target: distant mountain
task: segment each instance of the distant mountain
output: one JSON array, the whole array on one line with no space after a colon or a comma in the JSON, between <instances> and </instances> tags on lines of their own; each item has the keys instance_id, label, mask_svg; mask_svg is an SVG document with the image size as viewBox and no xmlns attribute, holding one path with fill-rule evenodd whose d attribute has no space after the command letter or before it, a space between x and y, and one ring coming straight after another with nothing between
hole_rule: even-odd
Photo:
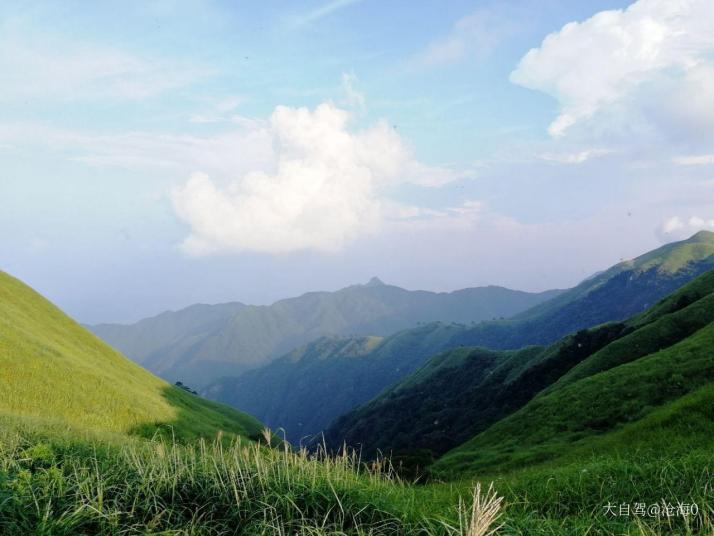
<instances>
[{"instance_id":1,"label":"distant mountain","mask_svg":"<svg viewBox=\"0 0 714 536\"><path fill-rule=\"evenodd\" d=\"M560 291L528 293L493 286L467 289L446 293L407 290L383 283L376 277L364 285L356 285L334 292L312 292L299 297L279 301L269 306L250 306L239 303L215 305L195 305L177 312L167 312L130 325L106 324L88 327L96 334L148 369L171 381L179 380L199 387L219 377L235 375L265 363L321 336L348 335L388 335L403 329L438 320L450 322L477 322L487 319L511 316L558 295Z\"/></svg>"},{"instance_id":2,"label":"distant mountain","mask_svg":"<svg viewBox=\"0 0 714 536\"><path fill-rule=\"evenodd\" d=\"M455 349L436 356L417 371L396 384L372 401L337 420L325 434L326 442L337 449L345 441L352 446L361 446L365 455L372 456L379 450L393 453L400 459L423 464L442 455L482 432L527 404L551 393L567 391L572 399L566 400L558 396L548 398L559 402L538 410L541 428L532 416L520 420L510 430L519 434L526 428L534 435L543 434L543 419L575 413L574 404L585 413L604 404L618 408L608 412L627 412L629 401L608 399L612 392L602 380L594 382L602 389L599 393L592 388L584 400L582 386L591 384L585 380L630 362L650 362L647 357L677 346L701 330L709 330L714 334L714 269L699 277L646 312L624 322L609 323L573 334L548 347L534 346L515 351L492 351L476 348ZM673 391L690 391L703 382L714 380L714 358L702 355L712 362L703 366L702 377L677 386ZM631 392L634 397L647 396L648 405L674 389L664 378L658 394ZM681 356L673 351L668 370L674 375L681 366L690 370L694 363L680 364ZM602 426L615 426L591 415L589 427L594 434ZM640 416L645 409L640 403L630 417ZM619 375L614 375L613 384L622 383ZM634 387L640 380L627 376ZM580 392L574 388L575 383L581 386ZM645 364L635 370L644 371ZM572 431L569 424L563 430Z\"/></svg>"},{"instance_id":3,"label":"distant mountain","mask_svg":"<svg viewBox=\"0 0 714 536\"><path fill-rule=\"evenodd\" d=\"M177 440L201 437L214 438L218 432L255 438L259 435L262 425L252 417L228 407L204 399L163 381L129 360L83 328L30 288L4 272L0 272L0 416L53 422L61 427L84 428L118 433L151 436L165 428Z\"/></svg>"},{"instance_id":4,"label":"distant mountain","mask_svg":"<svg viewBox=\"0 0 714 536\"><path fill-rule=\"evenodd\" d=\"M218 380L204 390L206 396L247 410L273 428L285 428L289 439L296 441L321 432L338 416L372 399L385 389L417 369L430 357L445 350L463 347L483 346L493 349L516 349L524 346L550 344L567 334L605 322L622 320L636 314L714 266L714 233L702 232L687 240L667 245L630 261L624 262L582 282L577 286L507 321L487 322L472 326L452 323L434 323L399 332L376 343L371 351L362 351L346 355L341 351L330 352L330 345L340 349L345 343L339 340L318 341L296 353L238 377ZM334 440L351 427L343 423L329 431ZM448 359L458 359L458 353Z\"/></svg>"}]
</instances>

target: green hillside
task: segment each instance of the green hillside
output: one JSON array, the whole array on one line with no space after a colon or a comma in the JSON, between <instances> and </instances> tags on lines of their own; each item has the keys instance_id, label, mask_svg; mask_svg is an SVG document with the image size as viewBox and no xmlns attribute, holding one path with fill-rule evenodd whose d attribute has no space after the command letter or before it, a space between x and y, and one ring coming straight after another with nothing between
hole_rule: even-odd
<instances>
[{"instance_id":1,"label":"green hillside","mask_svg":"<svg viewBox=\"0 0 714 536\"><path fill-rule=\"evenodd\" d=\"M259 422L243 413L198 397L166 383L124 357L69 318L53 305L24 284L0 271L0 414L55 420L71 425L122 433L150 435L169 426L177 438L187 438L202 436L212 437L220 430L230 434L255 437L261 427Z\"/></svg>"},{"instance_id":2,"label":"green hillside","mask_svg":"<svg viewBox=\"0 0 714 536\"><path fill-rule=\"evenodd\" d=\"M630 450L636 448L664 452L697 446L711 440L714 423L710 401L714 376L714 357L711 352L714 335L714 271L710 271L628 323L633 331L583 360L518 411L498 422L463 445L447 454L435 464L434 471L448 473L481 470L487 467L489 471L519 466L561 456L566 452ZM683 411L692 413L685 419Z\"/></svg>"},{"instance_id":3,"label":"green hillside","mask_svg":"<svg viewBox=\"0 0 714 536\"><path fill-rule=\"evenodd\" d=\"M410 372L428 356L442 349L460 327L452 324L430 324L413 330L407 330L385 338L373 337L354 337L348 338L324 337L310 343L260 368L246 372L238 377L218 380L201 391L204 396L245 410L272 428L284 430L288 440L296 444L308 442L315 434L319 434L335 418L377 395L384 388Z\"/></svg>"},{"instance_id":4,"label":"green hillside","mask_svg":"<svg viewBox=\"0 0 714 536\"><path fill-rule=\"evenodd\" d=\"M143 366L169 381L181 380L199 388L220 377L233 376L279 357L322 336L385 336L426 322L441 321L466 323L511 316L558 295L560 291L529 293L494 286L465 289L448 293L405 290L373 278L368 284L354 285L335 292L311 292L295 298L281 300L269 306L249 306L238 303L214 305L195 305L177 312L169 312L129 325L106 324L89 327L93 332Z\"/></svg>"},{"instance_id":5,"label":"green hillside","mask_svg":"<svg viewBox=\"0 0 714 536\"><path fill-rule=\"evenodd\" d=\"M203 392L208 397L248 411L273 428L284 428L290 441L299 442L326 429L332 420L369 401L422 366L429 356L454 348L480 346L496 349L520 348L527 345L547 345L570 333L608 321L620 320L637 314L714 265L714 233L699 233L688 240L667 245L627 262L621 263L521 315L512 320L469 325L449 323L433 323L387 336L369 352L360 351L347 356L340 340L318 341L307 345L300 351L234 378L224 378L210 384ZM527 385L514 396L500 390L503 378L516 373L530 354L515 353L507 364L502 354L488 366L499 367L480 389L478 379L492 370L478 362L458 377L441 376L443 384L436 399L426 398L434 404L424 422L438 422L404 435L399 431L402 408L393 415L376 411L361 426L364 430L352 429L353 415L329 429L328 436L334 444L340 444L345 437L370 449L370 445L408 450L430 458L433 444L439 443L438 454L470 438L483 425L505 413L484 409L490 416L484 421L468 421L469 412L460 418L456 409L468 404L469 396L456 400L455 393L467 388L503 397L503 406L515 410L548 383ZM548 363L559 360L569 363L575 354L581 360L589 351L612 340L584 333L570 343L582 347L550 350L558 356L543 355L543 360ZM423 397L417 390L400 395L409 413L419 414ZM438 430L457 429L444 440ZM446 365L453 356L444 359Z\"/></svg>"},{"instance_id":6,"label":"green hillside","mask_svg":"<svg viewBox=\"0 0 714 536\"><path fill-rule=\"evenodd\" d=\"M600 372L615 375L593 389L591 396L599 402L626 412L632 409L624 400L610 398L610 390L604 388L622 377L625 385L633 385L619 366L633 361L647 368L657 361L648 360L651 355L663 355L673 379L656 388L661 396L676 383L676 391L697 388L699 380L686 376L686 367L675 362L684 352L684 347L714 328L714 269L693 281L646 312L623 323L612 323L578 332L547 348L531 347L519 351L497 352L480 349L458 349L432 358L420 369L369 403L338 419L325 433L328 444L337 445L345 441L350 445L362 447L368 456L378 451L394 453L414 463L426 464L481 432L487 435L510 419L501 420L533 400L528 407L552 393L565 393L577 402L570 403L558 397L545 411L552 416L563 406L559 413L563 415L576 404L596 409L598 405L586 398L581 380L596 378ZM519 433L530 427L543 434L544 425L530 414L513 426ZM508 450L527 443L519 434L512 442L505 432L498 443ZM701 366L700 381L709 381L705 362L691 360L692 372ZM647 399L645 407L656 406L655 401ZM596 427L594 417L589 417L590 426ZM492 467L486 462L478 468ZM632 416L639 416L640 407Z\"/></svg>"},{"instance_id":7,"label":"green hillside","mask_svg":"<svg viewBox=\"0 0 714 536\"><path fill-rule=\"evenodd\" d=\"M714 356L711 351L714 343L714 322L670 347L579 380L536 397L519 411L495 424L487 430L445 456L435 464L434 471L456 474L486 469L492 471L541 461L560 455L574 447L587 445L592 438L598 438L631 423L638 423L637 428L648 430L653 422L661 424L661 415L673 412L673 406L682 404L701 414L696 430L712 439L714 428L712 406L699 406L709 400L714 378ZM644 444L649 448L672 447L658 442ZM651 415L654 420L644 424L637 422ZM679 400L687 395L702 390L688 400ZM631 448L632 444L622 441L620 448ZM653 413L660 409L659 418ZM694 438L685 438L690 443Z\"/></svg>"}]
</instances>

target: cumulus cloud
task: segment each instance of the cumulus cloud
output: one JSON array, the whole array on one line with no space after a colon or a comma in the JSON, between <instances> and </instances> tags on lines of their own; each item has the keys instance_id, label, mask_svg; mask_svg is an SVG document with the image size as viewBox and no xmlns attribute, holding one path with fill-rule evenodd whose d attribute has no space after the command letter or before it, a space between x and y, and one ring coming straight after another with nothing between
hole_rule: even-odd
<instances>
[{"instance_id":1,"label":"cumulus cloud","mask_svg":"<svg viewBox=\"0 0 714 536\"><path fill-rule=\"evenodd\" d=\"M182 245L186 252L197 255L229 251L252 251L283 253L306 249L335 251L359 236L375 231L383 219L391 217L385 209L384 189L402 182L435 187L458 177L450 170L427 166L415 160L408 146L384 120L366 129L354 132L348 128L350 113L325 102L313 110L278 106L268 121L267 133L274 151L274 160L262 169L253 170L222 187L205 174L195 173L187 183L173 190L171 196L176 214L190 226L190 233Z\"/></svg>"},{"instance_id":2,"label":"cumulus cloud","mask_svg":"<svg viewBox=\"0 0 714 536\"><path fill-rule=\"evenodd\" d=\"M600 112L626 103L628 108L636 108L641 97L649 102L639 108L639 113L649 114L651 120L684 125L689 129L714 128L714 94L711 83L714 79L711 56L714 51L714 3L709 0L639 0L623 10L602 11L582 22L570 22L558 31L547 36L538 48L531 49L522 59L510 77L514 83L552 95L560 104L560 113L548 128L551 136L562 136L574 125L591 119Z\"/></svg>"},{"instance_id":3,"label":"cumulus cloud","mask_svg":"<svg viewBox=\"0 0 714 536\"><path fill-rule=\"evenodd\" d=\"M714 231L714 218L708 219L697 216L693 216L687 219L678 216L674 216L665 220L660 226L658 230L658 234L664 241L684 239L701 230L707 230Z\"/></svg>"}]
</instances>

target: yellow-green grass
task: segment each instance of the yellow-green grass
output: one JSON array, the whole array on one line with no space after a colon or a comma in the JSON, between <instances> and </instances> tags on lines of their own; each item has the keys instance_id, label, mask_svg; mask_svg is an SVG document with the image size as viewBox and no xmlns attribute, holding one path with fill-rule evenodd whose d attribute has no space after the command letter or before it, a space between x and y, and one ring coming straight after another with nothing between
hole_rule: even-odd
<instances>
[{"instance_id":1,"label":"yellow-green grass","mask_svg":"<svg viewBox=\"0 0 714 536\"><path fill-rule=\"evenodd\" d=\"M247 415L216 403L209 402L168 384L129 360L94 336L25 284L0 271L0 412L11 415L48 418L69 424L120 433L150 435L159 430L169 430L179 439L213 436L220 430L227 435L257 436L261 428L260 423Z\"/></svg>"},{"instance_id":2,"label":"yellow-green grass","mask_svg":"<svg viewBox=\"0 0 714 536\"><path fill-rule=\"evenodd\" d=\"M482 536L482 532L469 532L467 526L474 513L469 504L473 489L464 489L463 498L449 490L437 511L421 501L422 495L416 488L396 478L386 465L363 466L354 453L331 457L302 450L295 453L286 448L267 449L238 437L231 442L197 440L183 445L161 437L150 440L69 427L63 428L34 419L0 416L0 532L3 536L52 535L176 534L205 535L233 534L250 535L362 535L366 536L455 535ZM488 525L492 520L475 509L476 517Z\"/></svg>"},{"instance_id":3,"label":"yellow-green grass","mask_svg":"<svg viewBox=\"0 0 714 536\"><path fill-rule=\"evenodd\" d=\"M475 481L492 482L506 498L506 534L568 535L572 534L625 535L661 535L714 534L714 453L714 385L709 384L652 412L646 417L602 436L590 436L571 443L551 444L542 449L526 447L498 467L498 461L454 482L424 486L424 501L437 509L446 505L450 493L464 493ZM680 516L606 515L605 507L608 503L633 505L639 503L662 505L662 501L671 504L697 504L698 515Z\"/></svg>"}]
</instances>

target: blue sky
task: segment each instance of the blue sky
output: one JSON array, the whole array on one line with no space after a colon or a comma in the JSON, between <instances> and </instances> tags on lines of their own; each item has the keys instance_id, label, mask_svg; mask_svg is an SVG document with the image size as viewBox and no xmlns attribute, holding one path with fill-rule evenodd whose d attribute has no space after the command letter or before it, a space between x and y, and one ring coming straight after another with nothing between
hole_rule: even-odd
<instances>
[{"instance_id":1,"label":"blue sky","mask_svg":"<svg viewBox=\"0 0 714 536\"><path fill-rule=\"evenodd\" d=\"M493 283L532 291L567 286L615 262L714 225L714 6L709 0L639 1L377 2L372 0L295 2L163 2L6 2L0 9L0 268L25 280L83 322L126 321L196 302L241 301L258 304L316 289L334 289L377 276L403 287L443 290Z\"/></svg>"}]
</instances>

